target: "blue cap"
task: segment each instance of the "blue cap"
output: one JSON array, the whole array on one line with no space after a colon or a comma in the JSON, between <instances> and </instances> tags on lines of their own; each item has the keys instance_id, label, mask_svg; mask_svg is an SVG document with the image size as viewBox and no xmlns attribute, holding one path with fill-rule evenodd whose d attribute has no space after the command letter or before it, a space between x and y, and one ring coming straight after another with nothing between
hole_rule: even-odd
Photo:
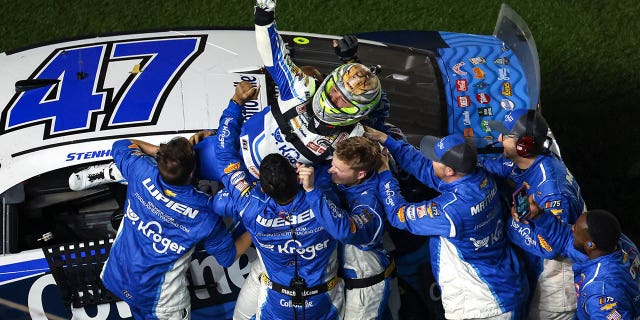
<instances>
[{"instance_id":1,"label":"blue cap","mask_svg":"<svg viewBox=\"0 0 640 320\"><path fill-rule=\"evenodd\" d=\"M424 156L433 161L441 163L452 168L457 172L468 173L472 172L477 167L477 151L473 145L465 139L464 135L458 134L453 134L441 138L430 136L423 137L420 144L420 149Z\"/></svg>"}]
</instances>

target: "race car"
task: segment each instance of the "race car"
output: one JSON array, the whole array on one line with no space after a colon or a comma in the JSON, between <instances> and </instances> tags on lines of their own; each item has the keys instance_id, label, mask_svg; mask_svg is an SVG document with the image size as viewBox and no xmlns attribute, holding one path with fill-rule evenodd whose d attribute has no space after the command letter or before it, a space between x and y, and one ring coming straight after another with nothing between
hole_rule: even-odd
<instances>
[{"instance_id":1,"label":"race car","mask_svg":"<svg viewBox=\"0 0 640 320\"><path fill-rule=\"evenodd\" d=\"M202 129L215 129L221 114L239 81L246 80L262 87L259 98L245 103L246 119L269 105L277 97L277 89L262 67L255 45L255 34L250 30L189 29L115 35L72 40L0 53L0 108L0 193L2 197L2 255L0 259L0 318L65 319L118 319L132 317L127 304L116 299L100 284L99 275L122 216L125 185L112 184L81 191L70 191L67 181L70 173L89 165L108 162L111 158L111 145L117 139L134 138L158 144L178 135L188 137ZM360 40L359 54L364 64L374 66L391 103L390 123L402 129L410 142L417 144L422 136L460 133L473 138L483 154L498 153L497 134L489 129L486 120L502 119L514 109L538 107L540 80L536 45L526 24L508 5L503 5L493 35L476 35L437 31L388 31L356 34ZM230 319L236 298L256 256L255 250L250 250L229 268L223 268L201 249L193 255L188 275L194 318ZM281 32L296 65L311 65L326 74L341 64L334 52L331 42L339 36L287 32ZM431 299L437 304L438 296L431 293Z\"/></svg>"}]
</instances>

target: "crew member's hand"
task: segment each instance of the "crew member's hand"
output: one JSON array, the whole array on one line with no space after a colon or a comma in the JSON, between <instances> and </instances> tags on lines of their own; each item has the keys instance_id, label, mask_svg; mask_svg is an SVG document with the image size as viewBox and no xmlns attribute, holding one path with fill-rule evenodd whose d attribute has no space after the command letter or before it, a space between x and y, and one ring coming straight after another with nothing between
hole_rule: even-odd
<instances>
[{"instance_id":1,"label":"crew member's hand","mask_svg":"<svg viewBox=\"0 0 640 320\"><path fill-rule=\"evenodd\" d=\"M379 165L378 170L377 168L378 173L382 173L382 172L390 170L390 167L389 162L391 158L388 149L383 147L381 150L381 162Z\"/></svg>"},{"instance_id":2,"label":"crew member's hand","mask_svg":"<svg viewBox=\"0 0 640 320\"><path fill-rule=\"evenodd\" d=\"M365 128L364 137L365 137L371 140L376 141L381 143L385 143L388 137L388 135L382 132L367 126L363 127Z\"/></svg>"},{"instance_id":3,"label":"crew member's hand","mask_svg":"<svg viewBox=\"0 0 640 320\"><path fill-rule=\"evenodd\" d=\"M297 171L300 183L301 183L305 191L309 192L314 189L314 168L315 167L299 163L296 163Z\"/></svg>"},{"instance_id":4,"label":"crew member's hand","mask_svg":"<svg viewBox=\"0 0 640 320\"><path fill-rule=\"evenodd\" d=\"M189 138L189 141L192 146L194 146L198 143L205 139L207 137L214 135L214 132L210 130L204 130L196 133Z\"/></svg>"},{"instance_id":5,"label":"crew member's hand","mask_svg":"<svg viewBox=\"0 0 640 320\"><path fill-rule=\"evenodd\" d=\"M354 35L345 35L342 39L338 40L333 40L333 45L335 53L339 56L340 60L346 63L359 62L359 59L357 55L358 47L359 43L357 37Z\"/></svg>"},{"instance_id":6,"label":"crew member's hand","mask_svg":"<svg viewBox=\"0 0 640 320\"><path fill-rule=\"evenodd\" d=\"M538 218L544 211L535 201L533 198L533 195L529 195L528 199L530 210L530 211L526 216L521 219L518 218L518 214L516 211L515 205L512 205L511 210L511 215L514 220L521 223L527 224L530 223L526 220L534 220Z\"/></svg>"},{"instance_id":7,"label":"crew member's hand","mask_svg":"<svg viewBox=\"0 0 640 320\"><path fill-rule=\"evenodd\" d=\"M242 81L237 84L234 95L233 94L232 100L236 103L241 106L248 100L253 100L257 99L259 91L259 87L254 87L250 82L246 81Z\"/></svg>"}]
</instances>

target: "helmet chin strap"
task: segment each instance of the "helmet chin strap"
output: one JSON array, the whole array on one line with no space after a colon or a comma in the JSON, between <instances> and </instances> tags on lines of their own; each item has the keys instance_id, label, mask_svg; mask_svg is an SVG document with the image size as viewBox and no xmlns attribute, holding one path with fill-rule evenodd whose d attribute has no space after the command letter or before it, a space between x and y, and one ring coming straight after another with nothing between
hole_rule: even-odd
<instances>
[{"instance_id":1,"label":"helmet chin strap","mask_svg":"<svg viewBox=\"0 0 640 320\"><path fill-rule=\"evenodd\" d=\"M313 108L310 104L306 109L309 120L307 129L314 133L325 136L333 134L337 132L350 132L354 128L356 124L352 124L344 126L337 126L328 124L322 121L313 111Z\"/></svg>"}]
</instances>

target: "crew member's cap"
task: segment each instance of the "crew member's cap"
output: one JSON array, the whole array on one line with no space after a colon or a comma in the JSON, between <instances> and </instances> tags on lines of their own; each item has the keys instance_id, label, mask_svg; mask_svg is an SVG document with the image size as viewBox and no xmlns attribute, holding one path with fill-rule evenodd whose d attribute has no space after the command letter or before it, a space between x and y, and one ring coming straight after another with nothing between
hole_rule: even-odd
<instances>
[{"instance_id":1,"label":"crew member's cap","mask_svg":"<svg viewBox=\"0 0 640 320\"><path fill-rule=\"evenodd\" d=\"M463 135L459 134L453 134L441 138L430 136L423 137L420 144L420 149L424 156L433 161L441 163L452 168L457 172L466 173L470 173L477 167L477 151L473 145L465 139Z\"/></svg>"},{"instance_id":2,"label":"crew member's cap","mask_svg":"<svg viewBox=\"0 0 640 320\"><path fill-rule=\"evenodd\" d=\"M544 142L547 136L549 126L546 121L542 116L541 113L531 109L516 109L505 116L504 121L488 121L488 124L491 130L499 132L505 135L512 135L516 138L519 138L527 134L527 126L529 126L529 132L534 138L536 142L540 144ZM528 112L534 113L532 118L528 119Z\"/></svg>"}]
</instances>

